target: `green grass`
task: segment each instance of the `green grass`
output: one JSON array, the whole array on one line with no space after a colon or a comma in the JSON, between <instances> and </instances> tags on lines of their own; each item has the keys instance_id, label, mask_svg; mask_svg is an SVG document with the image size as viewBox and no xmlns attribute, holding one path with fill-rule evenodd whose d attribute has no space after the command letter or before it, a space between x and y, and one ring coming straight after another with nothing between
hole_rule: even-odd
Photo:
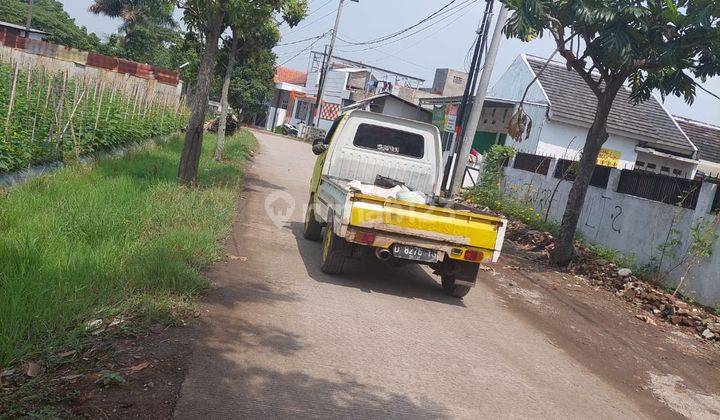
<instances>
[{"instance_id":1,"label":"green grass","mask_svg":"<svg viewBox=\"0 0 720 420\"><path fill-rule=\"evenodd\" d=\"M164 145L147 147L121 159L107 160L84 166L76 165L34 180L0 196L0 367L13 364L25 358L40 356L83 336L82 327L86 321L122 313L133 313L137 319L162 318L175 308L185 304L209 285L199 270L221 254L218 242L229 230L242 180L242 163L256 142L249 132L242 130L227 142L223 164L211 160L215 137L206 135L197 188L187 188L176 183L176 172L182 143L178 138Z\"/></svg>"}]
</instances>

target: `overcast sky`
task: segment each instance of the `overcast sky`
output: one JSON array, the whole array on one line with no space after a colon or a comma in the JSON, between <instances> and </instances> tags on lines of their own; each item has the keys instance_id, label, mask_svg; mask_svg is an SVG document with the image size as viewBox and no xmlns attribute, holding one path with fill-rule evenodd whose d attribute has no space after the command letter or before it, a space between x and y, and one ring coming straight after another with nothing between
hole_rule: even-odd
<instances>
[{"instance_id":1,"label":"overcast sky","mask_svg":"<svg viewBox=\"0 0 720 420\"><path fill-rule=\"evenodd\" d=\"M335 55L425 79L427 86L431 85L435 69L448 67L463 70L467 70L468 51L474 39L478 23L486 2L475 0L458 0L446 13L435 20L435 24L423 30L426 25L406 33L390 41L371 46L352 46L338 40ZM347 1L343 11L339 34L344 39L354 42L372 40L414 24L446 4L447 0L362 0L358 3ZM309 0L309 16L295 28L291 29L283 24L281 44L294 42L321 35L332 28L338 0ZM678 98L667 98L665 105L671 113L715 124L720 124L720 100L699 91L697 99L691 107ZM512 40L503 39L493 75L496 79L518 55L524 53L546 57L554 51L552 40L542 39L528 43ZM101 36L113 33L118 29L119 21L91 14L87 10L93 0L60 0L76 22ZM279 64L302 70L308 67L310 49L321 50L328 41L327 37L311 45L314 40L275 47ZM715 78L703 84L708 90L720 94L720 78Z\"/></svg>"}]
</instances>

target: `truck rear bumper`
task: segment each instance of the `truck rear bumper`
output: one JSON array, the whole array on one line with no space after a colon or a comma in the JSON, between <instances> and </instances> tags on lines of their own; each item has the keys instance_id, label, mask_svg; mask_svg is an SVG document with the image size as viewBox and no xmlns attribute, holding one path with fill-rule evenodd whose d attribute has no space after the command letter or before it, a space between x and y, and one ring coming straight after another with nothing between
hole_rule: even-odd
<instances>
[{"instance_id":1,"label":"truck rear bumper","mask_svg":"<svg viewBox=\"0 0 720 420\"><path fill-rule=\"evenodd\" d=\"M388 249L394 244L400 244L414 246L434 250L438 252L438 262L442 262L447 258L455 260L464 261L464 256L466 251L470 250L482 253L482 259L474 261L474 263L491 262L495 254L495 250L470 247L464 245L424 238L416 235L408 235L371 229L348 226L345 235L345 240L352 243L380 248ZM373 235L373 241L368 243L368 235Z\"/></svg>"}]
</instances>

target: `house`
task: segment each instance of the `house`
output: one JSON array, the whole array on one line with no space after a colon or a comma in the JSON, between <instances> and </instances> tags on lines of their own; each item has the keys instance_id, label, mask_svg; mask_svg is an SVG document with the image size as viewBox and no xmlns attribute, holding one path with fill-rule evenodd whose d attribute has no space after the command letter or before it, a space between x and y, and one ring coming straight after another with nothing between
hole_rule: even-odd
<instances>
[{"instance_id":1,"label":"house","mask_svg":"<svg viewBox=\"0 0 720 420\"><path fill-rule=\"evenodd\" d=\"M37 40L42 40L43 36L48 34L46 32L31 28L28 31L25 26L13 24L8 22L0 21L0 33L4 33L6 37L7 36L12 36L25 38L26 36L30 39Z\"/></svg>"},{"instance_id":2,"label":"house","mask_svg":"<svg viewBox=\"0 0 720 420\"><path fill-rule=\"evenodd\" d=\"M428 123L432 123L432 111L400 97L389 92L383 92L352 104L343 108L343 112L355 109L361 109L385 115L394 116Z\"/></svg>"},{"instance_id":3,"label":"house","mask_svg":"<svg viewBox=\"0 0 720 420\"><path fill-rule=\"evenodd\" d=\"M301 71L280 66L275 71L273 92L267 104L268 110L265 128L272 131L276 127L281 126L286 123L310 122L310 105L315 103L315 98L307 97L305 93L305 85L307 78L307 74ZM295 102L299 99L306 105L295 106Z\"/></svg>"},{"instance_id":4,"label":"house","mask_svg":"<svg viewBox=\"0 0 720 420\"><path fill-rule=\"evenodd\" d=\"M330 60L329 69L323 83L323 102L318 110L312 111L320 113L318 128L328 130L334 119L348 106L387 91L404 100L417 104L420 98L435 95L419 90L425 80L419 78L336 56L332 56ZM316 96L319 88L323 65L325 64L326 54L321 52L312 52L307 74L306 93L312 97Z\"/></svg>"},{"instance_id":5,"label":"house","mask_svg":"<svg viewBox=\"0 0 720 420\"><path fill-rule=\"evenodd\" d=\"M681 117L675 115L675 120L692 142L698 149L698 174L707 175L720 176L720 126L710 124Z\"/></svg>"},{"instance_id":6,"label":"house","mask_svg":"<svg viewBox=\"0 0 720 420\"><path fill-rule=\"evenodd\" d=\"M552 61L541 71L547 60L537 57L520 55L511 65L488 92L490 98L509 104L517 104L522 98L527 86L531 83L523 108L533 120L530 137L519 142L508 137L505 142L520 151L535 154L578 160L588 131L594 119L596 98L584 81L576 72L567 69L565 63ZM608 119L608 137L597 163L621 169L642 169L679 177L693 178L697 169L697 149L675 120L654 96L642 103L635 105L630 101L630 90L624 87L618 94Z\"/></svg>"},{"instance_id":7,"label":"house","mask_svg":"<svg viewBox=\"0 0 720 420\"><path fill-rule=\"evenodd\" d=\"M459 96L464 94L464 91L469 75L468 73L448 68L443 68L441 69L436 69L433 84L431 91L442 96Z\"/></svg>"}]
</instances>

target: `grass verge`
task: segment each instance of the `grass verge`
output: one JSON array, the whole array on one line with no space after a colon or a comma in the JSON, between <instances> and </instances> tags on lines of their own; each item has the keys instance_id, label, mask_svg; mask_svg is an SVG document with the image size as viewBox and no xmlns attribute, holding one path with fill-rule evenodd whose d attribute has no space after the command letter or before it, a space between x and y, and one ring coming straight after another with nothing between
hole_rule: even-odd
<instances>
[{"instance_id":1,"label":"grass verge","mask_svg":"<svg viewBox=\"0 0 720 420\"><path fill-rule=\"evenodd\" d=\"M227 142L224 163L213 162L214 136L205 136L198 188L183 187L175 181L182 141L175 139L166 144L146 147L120 159L100 161L92 165L68 167L54 174L36 179L6 193L0 192L0 369L25 359L52 355L61 348L74 345L85 333L85 323L90 320L126 314L148 322L166 320L179 308L187 306L194 296L209 285L200 272L201 268L221 255L218 241L229 231L242 181L242 165L255 145L254 137L248 131L242 130Z\"/></svg>"}]
</instances>

